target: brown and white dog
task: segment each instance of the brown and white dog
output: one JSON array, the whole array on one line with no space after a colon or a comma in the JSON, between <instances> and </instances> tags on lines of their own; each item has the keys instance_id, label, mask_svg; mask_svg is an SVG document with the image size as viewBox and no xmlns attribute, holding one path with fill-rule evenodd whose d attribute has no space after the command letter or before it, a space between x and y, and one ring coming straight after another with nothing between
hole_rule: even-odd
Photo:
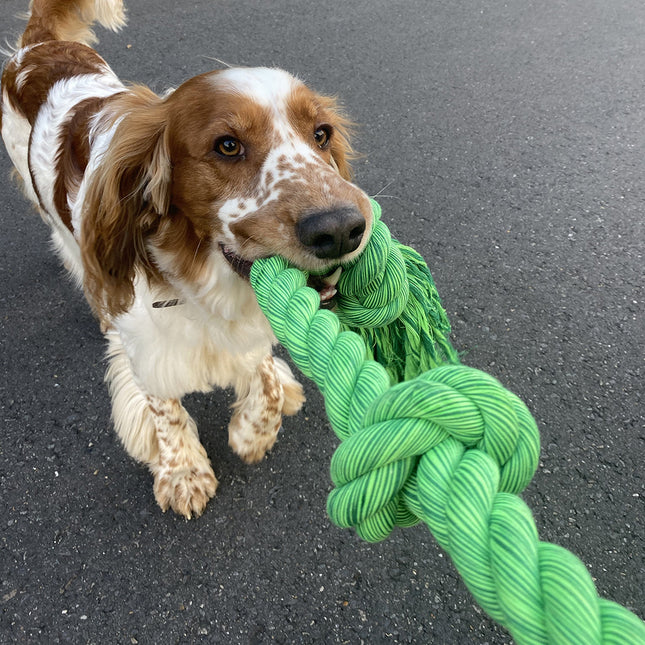
<instances>
[{"instance_id":1,"label":"brown and white dog","mask_svg":"<svg viewBox=\"0 0 645 645\"><path fill-rule=\"evenodd\" d=\"M232 68L196 76L162 98L143 86L124 85L89 44L95 40L91 27L93 21L115 30L125 24L122 0L32 0L27 28L2 73L1 135L26 192L51 228L54 247L84 292L107 337L109 365L107 375L116 430L128 453L151 468L157 504L189 517L201 514L218 483L193 421L179 400L186 393L233 385L237 398L229 427L229 444L247 462L257 462L274 443L284 414L295 414L304 402L302 390L284 362L272 356L273 335L247 280L253 260L278 254L305 270L333 274L361 251L373 222L368 196L351 182L346 124L332 99L318 95L284 70L263 68ZM333 277L320 293L323 300L333 294Z\"/></svg>"}]
</instances>

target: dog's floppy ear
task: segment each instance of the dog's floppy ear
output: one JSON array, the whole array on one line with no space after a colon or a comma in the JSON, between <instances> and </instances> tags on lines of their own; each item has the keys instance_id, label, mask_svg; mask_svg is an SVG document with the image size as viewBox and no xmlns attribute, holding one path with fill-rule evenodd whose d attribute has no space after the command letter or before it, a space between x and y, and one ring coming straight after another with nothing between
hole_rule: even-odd
<instances>
[{"instance_id":1,"label":"dog's floppy ear","mask_svg":"<svg viewBox=\"0 0 645 645\"><path fill-rule=\"evenodd\" d=\"M112 317L126 310L134 298L134 281L136 276L151 278L157 271L149 256L146 246L147 237L156 230L159 218L168 212L171 172L164 102L146 88L136 88L121 99L119 113L124 115L115 124L115 132L109 146L91 177L84 205L81 239L81 251L84 270L84 286L88 299L99 318Z\"/></svg>"}]
</instances>

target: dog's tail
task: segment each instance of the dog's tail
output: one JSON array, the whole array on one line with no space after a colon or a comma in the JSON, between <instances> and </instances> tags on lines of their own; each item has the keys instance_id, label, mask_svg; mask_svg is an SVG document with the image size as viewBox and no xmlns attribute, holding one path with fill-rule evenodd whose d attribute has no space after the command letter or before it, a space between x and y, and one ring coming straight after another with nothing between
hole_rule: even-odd
<instances>
[{"instance_id":1,"label":"dog's tail","mask_svg":"<svg viewBox=\"0 0 645 645\"><path fill-rule=\"evenodd\" d=\"M18 43L20 47L52 40L77 41L89 45L95 43L97 39L91 27L96 22L109 29L116 31L126 24L123 0L31 0L28 15L28 22L24 33Z\"/></svg>"}]
</instances>

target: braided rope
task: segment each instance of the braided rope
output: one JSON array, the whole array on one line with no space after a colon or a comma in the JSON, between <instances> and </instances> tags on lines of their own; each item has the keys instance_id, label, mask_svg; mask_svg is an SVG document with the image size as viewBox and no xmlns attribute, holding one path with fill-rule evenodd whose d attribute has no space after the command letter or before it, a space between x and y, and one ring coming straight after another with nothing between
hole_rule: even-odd
<instances>
[{"instance_id":1,"label":"braided rope","mask_svg":"<svg viewBox=\"0 0 645 645\"><path fill-rule=\"evenodd\" d=\"M410 526L422 519L449 555L476 600L489 615L509 630L518 644L543 643L645 645L645 623L627 609L599 597L587 569L570 551L539 540L532 513L518 495L530 481L538 464L539 440L536 424L525 405L487 373L461 365L443 365L390 387L392 372L373 360L372 353L358 335L344 329L335 313L319 309L319 293L305 286L307 276L277 257L254 262L251 279L261 307L270 322L279 341L287 348L296 364L322 391L330 424L342 442L332 458L331 474L335 487L328 499L328 511L333 522L342 527L355 527L361 537L372 542L386 538L395 526ZM401 284L402 263L392 262L388 270L399 274L393 278ZM385 287L389 294L383 301L395 300L402 291ZM403 367L403 372L414 371L422 361L413 358L414 368ZM382 248L376 250L384 259L392 254ZM369 240L379 246L388 235ZM384 309L377 295L371 294L373 303ZM359 261L351 271L362 271L366 267ZM373 284L368 275L364 284Z\"/></svg>"}]
</instances>

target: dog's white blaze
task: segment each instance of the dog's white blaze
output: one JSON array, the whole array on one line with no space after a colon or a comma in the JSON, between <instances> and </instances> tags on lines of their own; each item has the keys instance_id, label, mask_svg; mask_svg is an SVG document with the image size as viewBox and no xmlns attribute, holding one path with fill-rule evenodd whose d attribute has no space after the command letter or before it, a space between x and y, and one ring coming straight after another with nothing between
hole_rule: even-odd
<instances>
[{"instance_id":1,"label":"dog's white blaze","mask_svg":"<svg viewBox=\"0 0 645 645\"><path fill-rule=\"evenodd\" d=\"M273 109L277 112L284 114L289 97L295 88L301 85L300 81L286 71L280 69L260 67L256 68L245 68L241 67L223 70L213 77L213 81L219 86L224 83L230 91L241 94L265 108Z\"/></svg>"},{"instance_id":2,"label":"dog's white blaze","mask_svg":"<svg viewBox=\"0 0 645 645\"><path fill-rule=\"evenodd\" d=\"M223 81L231 92L245 96L253 102L266 109L270 110L272 116L273 134L279 144L272 152L276 159L285 154L291 160L298 154L307 160L313 159L315 154L309 145L304 142L289 122L288 113L289 101L295 89L303 86L302 82L284 70L259 67L261 68L233 68L222 71L213 79L219 86Z\"/></svg>"},{"instance_id":3,"label":"dog's white blaze","mask_svg":"<svg viewBox=\"0 0 645 645\"><path fill-rule=\"evenodd\" d=\"M221 72L213 79L219 86L223 85L231 92L241 95L271 112L273 132L267 134L276 144L270 151L262 165L258 180L258 190L266 196L262 200L254 198L233 198L226 201L219 209L218 216L222 222L225 235L232 242L235 238L230 231L230 224L251 214L279 198L281 191L280 184L285 181L294 182L306 182L301 171L312 164L328 170L327 165L318 157L309 143L304 141L289 122L288 107L293 91L302 84L299 80L284 70L268 68L231 68Z\"/></svg>"}]
</instances>

